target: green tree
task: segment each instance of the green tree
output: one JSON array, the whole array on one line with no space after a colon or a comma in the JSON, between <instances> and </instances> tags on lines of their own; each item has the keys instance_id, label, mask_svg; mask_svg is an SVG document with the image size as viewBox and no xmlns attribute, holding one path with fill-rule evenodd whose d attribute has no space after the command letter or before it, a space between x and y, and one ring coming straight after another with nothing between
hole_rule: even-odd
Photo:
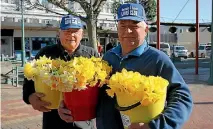
<instances>
[{"instance_id":1,"label":"green tree","mask_svg":"<svg viewBox=\"0 0 213 129\"><path fill-rule=\"evenodd\" d=\"M33 7L41 10L45 10L59 15L65 15L63 14L59 14L61 13L57 12L48 6L49 3L54 5L62 9L69 14L71 14L80 17L82 21L84 21L87 25L87 30L89 39L89 43L88 46L90 46L96 49L97 51L97 36L96 32L97 26L96 27L97 22L97 18L103 6L107 0L25 0L27 3L29 5L34 6ZM70 2L74 2L79 3L79 4L84 11L84 14L79 14L75 12L73 12L73 10L67 6L69 3Z\"/></svg>"},{"instance_id":2,"label":"green tree","mask_svg":"<svg viewBox=\"0 0 213 129\"><path fill-rule=\"evenodd\" d=\"M147 21L154 21L156 16L157 6L156 0L139 0L140 4L142 4L145 10L147 19L149 20ZM114 0L113 4L112 5L112 10L111 10L114 15L115 16L116 16L118 7L122 4L116 0ZM136 0L129 0L124 3L135 3L138 1Z\"/></svg>"}]
</instances>

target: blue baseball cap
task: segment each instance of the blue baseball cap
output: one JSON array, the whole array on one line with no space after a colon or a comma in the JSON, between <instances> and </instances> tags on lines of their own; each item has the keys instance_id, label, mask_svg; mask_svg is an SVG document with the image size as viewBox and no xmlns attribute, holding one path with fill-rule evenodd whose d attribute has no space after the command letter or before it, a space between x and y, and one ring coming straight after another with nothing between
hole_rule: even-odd
<instances>
[{"instance_id":1,"label":"blue baseball cap","mask_svg":"<svg viewBox=\"0 0 213 129\"><path fill-rule=\"evenodd\" d=\"M83 28L84 25L83 24L80 18L76 16L70 15L65 15L64 17L63 15L60 25L60 29L62 30L66 30L72 28L80 28L78 29Z\"/></svg>"},{"instance_id":2,"label":"blue baseball cap","mask_svg":"<svg viewBox=\"0 0 213 129\"><path fill-rule=\"evenodd\" d=\"M138 22L142 21L146 21L146 16L145 11L142 5L140 4L130 3L125 4L120 5L119 9L118 7L118 20L117 18L118 22L120 20L127 20L140 21Z\"/></svg>"}]
</instances>

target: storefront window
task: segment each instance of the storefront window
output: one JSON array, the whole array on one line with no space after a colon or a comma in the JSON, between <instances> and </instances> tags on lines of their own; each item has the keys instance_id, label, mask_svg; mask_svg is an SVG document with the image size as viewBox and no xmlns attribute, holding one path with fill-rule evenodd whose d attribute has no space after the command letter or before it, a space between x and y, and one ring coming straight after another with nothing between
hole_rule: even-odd
<instances>
[{"instance_id":1,"label":"storefront window","mask_svg":"<svg viewBox=\"0 0 213 129\"><path fill-rule=\"evenodd\" d=\"M14 53L17 59L20 60L21 60L22 46L22 38L20 37L14 37ZM26 57L30 57L30 46L29 39L27 36L25 39L25 50L26 54L25 52Z\"/></svg>"},{"instance_id":2,"label":"storefront window","mask_svg":"<svg viewBox=\"0 0 213 129\"><path fill-rule=\"evenodd\" d=\"M32 38L32 50L39 50L44 47L46 46L55 44L56 42L55 43L56 38L42 37L35 37L37 38Z\"/></svg>"},{"instance_id":3,"label":"storefront window","mask_svg":"<svg viewBox=\"0 0 213 129\"><path fill-rule=\"evenodd\" d=\"M32 40L32 56L35 56L40 49L46 46L56 44L56 38L52 37L33 37Z\"/></svg>"},{"instance_id":4,"label":"storefront window","mask_svg":"<svg viewBox=\"0 0 213 129\"><path fill-rule=\"evenodd\" d=\"M22 49L21 44L21 37L14 37L14 50L21 50Z\"/></svg>"}]
</instances>

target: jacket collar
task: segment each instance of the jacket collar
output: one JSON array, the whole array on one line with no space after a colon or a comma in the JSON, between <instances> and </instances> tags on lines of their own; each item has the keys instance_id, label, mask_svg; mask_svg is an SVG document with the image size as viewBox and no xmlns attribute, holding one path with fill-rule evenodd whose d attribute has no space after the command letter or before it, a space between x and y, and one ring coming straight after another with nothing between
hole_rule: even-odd
<instances>
[{"instance_id":1,"label":"jacket collar","mask_svg":"<svg viewBox=\"0 0 213 129\"><path fill-rule=\"evenodd\" d=\"M64 57L64 60L68 61L75 57L79 57L81 55L82 51L82 46L80 43L79 45L74 52L70 54L71 53L68 53L66 49L62 46L60 41L57 42L57 43L59 50L60 48L61 56Z\"/></svg>"},{"instance_id":2,"label":"jacket collar","mask_svg":"<svg viewBox=\"0 0 213 129\"><path fill-rule=\"evenodd\" d=\"M125 57L134 56L138 57L142 55L144 53L146 46L147 48L147 43L148 42L144 41L143 44L142 44L138 47L126 55ZM113 48L111 52L120 57L122 57L122 50L121 45L116 46L118 47Z\"/></svg>"}]
</instances>

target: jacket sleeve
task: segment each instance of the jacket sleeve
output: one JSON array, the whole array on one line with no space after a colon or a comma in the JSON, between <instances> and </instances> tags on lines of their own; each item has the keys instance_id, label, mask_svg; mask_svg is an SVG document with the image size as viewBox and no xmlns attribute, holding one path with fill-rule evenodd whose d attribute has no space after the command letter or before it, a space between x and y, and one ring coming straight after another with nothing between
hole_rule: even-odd
<instances>
[{"instance_id":1,"label":"jacket sleeve","mask_svg":"<svg viewBox=\"0 0 213 129\"><path fill-rule=\"evenodd\" d=\"M188 87L184 81L182 77L168 56L164 55L166 56L162 56L162 59L155 65L159 66L159 71L158 75L168 80L169 81L169 85L167 91L167 100L166 98L167 103L164 110L162 114L159 115L156 119L151 121L149 125L151 129L180 129L183 125L188 119L192 111L193 106L192 97L191 95Z\"/></svg>"},{"instance_id":2,"label":"jacket sleeve","mask_svg":"<svg viewBox=\"0 0 213 129\"><path fill-rule=\"evenodd\" d=\"M123 124L121 118L120 113L115 107L115 99L114 99L107 95L106 90L108 88L105 84L104 86L100 88L100 90L99 94L97 107L96 112L96 125L98 129L123 129Z\"/></svg>"},{"instance_id":3,"label":"jacket sleeve","mask_svg":"<svg viewBox=\"0 0 213 129\"><path fill-rule=\"evenodd\" d=\"M30 81L25 78L24 77L23 91L23 99L26 104L30 104L29 100L29 96L33 93L35 92L34 86L34 82L30 80Z\"/></svg>"},{"instance_id":4,"label":"jacket sleeve","mask_svg":"<svg viewBox=\"0 0 213 129\"><path fill-rule=\"evenodd\" d=\"M98 50L93 49L95 48L84 46L83 51L86 52L86 56L87 54L90 59L92 56L97 57L99 57L99 55L97 51Z\"/></svg>"},{"instance_id":5,"label":"jacket sleeve","mask_svg":"<svg viewBox=\"0 0 213 129\"><path fill-rule=\"evenodd\" d=\"M24 77L23 90L23 100L26 104L30 104L29 100L29 96L33 93L35 92L34 83L32 80L28 80L25 78ZM43 50L43 48L35 57L35 59L37 59L43 54L41 54Z\"/></svg>"},{"instance_id":6,"label":"jacket sleeve","mask_svg":"<svg viewBox=\"0 0 213 129\"><path fill-rule=\"evenodd\" d=\"M115 107L115 99L114 99L107 95L106 90L106 89L110 88L105 85L104 86L100 88L100 90L99 94L97 108L96 113L96 125L98 129L123 129L123 124L121 118L120 113ZM103 57L103 60L108 61L108 59L111 57L105 53Z\"/></svg>"},{"instance_id":7,"label":"jacket sleeve","mask_svg":"<svg viewBox=\"0 0 213 129\"><path fill-rule=\"evenodd\" d=\"M100 57L97 51L95 49L94 52L94 57Z\"/></svg>"},{"instance_id":8,"label":"jacket sleeve","mask_svg":"<svg viewBox=\"0 0 213 129\"><path fill-rule=\"evenodd\" d=\"M96 57L100 57L97 51L98 50L93 49L91 50L92 56Z\"/></svg>"}]
</instances>

